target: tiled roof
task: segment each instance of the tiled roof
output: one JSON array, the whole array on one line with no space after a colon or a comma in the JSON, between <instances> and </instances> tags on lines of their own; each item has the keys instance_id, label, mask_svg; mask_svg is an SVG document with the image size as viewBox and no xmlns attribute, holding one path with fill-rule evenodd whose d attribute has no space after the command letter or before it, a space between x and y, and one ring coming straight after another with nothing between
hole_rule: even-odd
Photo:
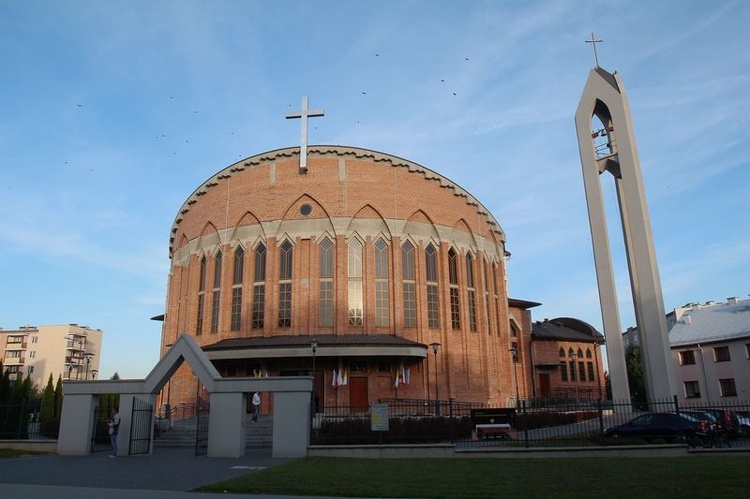
<instances>
[{"instance_id":1,"label":"tiled roof","mask_svg":"<svg viewBox=\"0 0 750 499\"><path fill-rule=\"evenodd\" d=\"M678 322L673 326L669 333L669 341L672 346L676 346L708 342L731 340L750 336L750 300L730 300L729 302L712 305L702 305L685 311Z\"/></svg>"},{"instance_id":2,"label":"tiled roof","mask_svg":"<svg viewBox=\"0 0 750 499\"><path fill-rule=\"evenodd\" d=\"M591 325L583 321L572 318L563 317L542 321L538 321L532 324L532 337L536 340L562 340L592 343L596 342L600 343L604 343L604 337Z\"/></svg>"},{"instance_id":3,"label":"tiled roof","mask_svg":"<svg viewBox=\"0 0 750 499\"><path fill-rule=\"evenodd\" d=\"M427 346L398 336L390 335L310 335L294 336L288 335L286 336L241 338L225 339L213 344L202 347L204 351L246 348L291 347L305 347L310 345L311 341L315 340L319 347L324 346L419 346L427 348Z\"/></svg>"}]
</instances>

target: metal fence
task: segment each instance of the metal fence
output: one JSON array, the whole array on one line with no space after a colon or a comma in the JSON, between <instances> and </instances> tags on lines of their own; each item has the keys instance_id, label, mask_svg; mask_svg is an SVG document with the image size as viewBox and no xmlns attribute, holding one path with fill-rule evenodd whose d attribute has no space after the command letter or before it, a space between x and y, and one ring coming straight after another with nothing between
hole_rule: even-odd
<instances>
[{"instance_id":1,"label":"metal fence","mask_svg":"<svg viewBox=\"0 0 750 499\"><path fill-rule=\"evenodd\" d=\"M461 448L496 446L517 447L550 447L595 446L618 444L671 443L669 438L612 439L605 436L605 430L626 423L644 413L672 413L724 409L741 416L750 415L750 402L680 405L676 399L653 401L643 407L630 401L622 402L574 399L557 399L550 405L535 399L533 407L524 400L514 409L494 409L478 404L463 403L451 400L443 401L406 399L383 399L378 402L387 405L387 425L373 423L371 408L326 407L325 412L316 415L312 422L311 443L318 445L344 445L452 443ZM750 438L745 427L730 435L728 445L735 447L750 447ZM477 424L494 422L493 411L497 413L497 426L502 426L503 431L498 433L477 431Z\"/></svg>"},{"instance_id":2,"label":"metal fence","mask_svg":"<svg viewBox=\"0 0 750 499\"><path fill-rule=\"evenodd\" d=\"M53 440L58 438L60 423L60 407L55 404L43 404L38 401L23 401L19 404L6 404L0 405L0 440Z\"/></svg>"}]
</instances>

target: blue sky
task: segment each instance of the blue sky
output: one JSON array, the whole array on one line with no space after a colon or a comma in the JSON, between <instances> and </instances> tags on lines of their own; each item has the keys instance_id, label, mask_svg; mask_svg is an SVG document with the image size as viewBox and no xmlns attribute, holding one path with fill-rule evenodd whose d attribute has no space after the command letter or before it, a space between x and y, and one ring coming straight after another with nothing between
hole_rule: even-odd
<instances>
[{"instance_id":1,"label":"blue sky","mask_svg":"<svg viewBox=\"0 0 750 499\"><path fill-rule=\"evenodd\" d=\"M166 296L169 230L177 212L190 193L214 173L244 157L299 144L299 120L285 120L285 112L298 109L302 95L309 95L311 108L324 108L327 116L311 121L309 143L364 147L400 156L442 173L472 193L492 212L507 234L509 292L511 297L540 302L533 319L573 316L602 328L573 116L594 58L586 39L596 32L600 66L620 72L630 99L667 311L687 303L750 294L750 33L750 3L739 1L409 1L352 2L346 1L5 1L0 3L0 225L0 326L80 323L105 331L100 376L144 377L158 359L161 324L148 319L163 312ZM624 328L635 324L614 203L614 186L605 184Z\"/></svg>"}]
</instances>

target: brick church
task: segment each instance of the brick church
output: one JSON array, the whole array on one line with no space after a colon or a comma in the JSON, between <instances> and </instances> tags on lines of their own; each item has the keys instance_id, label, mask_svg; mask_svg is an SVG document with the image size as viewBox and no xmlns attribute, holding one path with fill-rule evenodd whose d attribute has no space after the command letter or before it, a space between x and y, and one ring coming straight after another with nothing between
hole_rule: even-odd
<instances>
[{"instance_id":1,"label":"brick church","mask_svg":"<svg viewBox=\"0 0 750 499\"><path fill-rule=\"evenodd\" d=\"M507 297L505 233L493 215L470 193L438 173L406 159L371 150L342 146L303 146L265 152L226 167L209 178L190 195L179 210L171 230L168 295L162 335L162 354L182 334L192 335L224 377L314 375L317 411L332 407L364 408L382 398L447 399L496 406L513 405L517 396L526 397L533 393L528 351L532 329L530 308L540 304ZM193 404L203 389L186 365L171 379L168 396L170 405Z\"/></svg>"}]
</instances>

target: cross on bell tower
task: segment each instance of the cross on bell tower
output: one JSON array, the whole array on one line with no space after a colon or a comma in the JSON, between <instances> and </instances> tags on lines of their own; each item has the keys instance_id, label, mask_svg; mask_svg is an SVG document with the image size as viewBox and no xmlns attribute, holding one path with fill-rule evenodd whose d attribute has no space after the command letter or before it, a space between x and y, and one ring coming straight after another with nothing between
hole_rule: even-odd
<instances>
[{"instance_id":1,"label":"cross on bell tower","mask_svg":"<svg viewBox=\"0 0 750 499\"><path fill-rule=\"evenodd\" d=\"M301 118L301 134L300 157L300 173L303 174L307 172L307 146L308 124L308 117L315 117L324 116L324 110L308 110L308 96L302 96L302 105L300 111L287 112L286 118L289 119Z\"/></svg>"}]
</instances>

